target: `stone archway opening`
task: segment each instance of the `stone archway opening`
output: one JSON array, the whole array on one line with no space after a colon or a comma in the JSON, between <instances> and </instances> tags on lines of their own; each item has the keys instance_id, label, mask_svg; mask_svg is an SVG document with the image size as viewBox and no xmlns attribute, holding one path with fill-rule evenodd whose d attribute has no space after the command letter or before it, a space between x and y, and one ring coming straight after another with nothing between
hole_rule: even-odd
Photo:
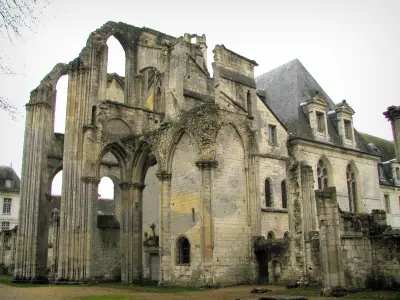
<instances>
[{"instance_id":1,"label":"stone archway opening","mask_svg":"<svg viewBox=\"0 0 400 300\"><path fill-rule=\"evenodd\" d=\"M95 276L98 280L105 281L121 281L121 253L120 249L121 205L121 188L120 188L122 173L122 167L116 156L110 150L102 156L99 166L99 177L100 181L98 187L96 198L97 212L97 227L95 233L95 248L94 255L97 263L94 272Z\"/></svg>"}]
</instances>

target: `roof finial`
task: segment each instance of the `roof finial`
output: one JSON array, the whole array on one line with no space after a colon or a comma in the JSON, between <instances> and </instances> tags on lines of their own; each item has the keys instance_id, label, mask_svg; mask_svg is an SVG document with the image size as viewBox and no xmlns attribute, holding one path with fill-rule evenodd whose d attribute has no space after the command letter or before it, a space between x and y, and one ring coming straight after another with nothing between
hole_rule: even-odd
<instances>
[{"instance_id":1,"label":"roof finial","mask_svg":"<svg viewBox=\"0 0 400 300\"><path fill-rule=\"evenodd\" d=\"M10 168L12 168L12 162L10 162Z\"/></svg>"}]
</instances>

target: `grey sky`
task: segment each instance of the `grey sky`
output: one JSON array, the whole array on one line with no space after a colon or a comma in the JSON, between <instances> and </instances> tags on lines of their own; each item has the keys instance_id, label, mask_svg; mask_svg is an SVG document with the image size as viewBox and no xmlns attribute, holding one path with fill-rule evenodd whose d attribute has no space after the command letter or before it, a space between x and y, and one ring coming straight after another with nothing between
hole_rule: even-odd
<instances>
[{"instance_id":1,"label":"grey sky","mask_svg":"<svg viewBox=\"0 0 400 300\"><path fill-rule=\"evenodd\" d=\"M216 44L222 44L240 54L258 61L257 76L297 57L336 103L345 98L355 111L354 124L359 131L392 140L391 127L382 114L389 105L399 105L400 83L400 1L337 0L333 1L290 0L204 1L167 1L163 0L139 1L115 0L111 1L95 0L54 1L50 4L43 16L35 34L26 33L23 40L12 45L6 40L0 41L0 47L8 57L7 63L16 71L27 75L10 77L1 75L1 94L10 98L16 106L22 107L29 99L29 94L57 62L69 62L79 54L91 32L109 20L125 22L140 27L145 26L178 37L186 33L204 33L207 37L209 66L213 57L212 50ZM24 120L12 121L5 112L0 112L0 142L0 165L9 165L11 161L17 173L21 174L24 127Z\"/></svg>"}]
</instances>

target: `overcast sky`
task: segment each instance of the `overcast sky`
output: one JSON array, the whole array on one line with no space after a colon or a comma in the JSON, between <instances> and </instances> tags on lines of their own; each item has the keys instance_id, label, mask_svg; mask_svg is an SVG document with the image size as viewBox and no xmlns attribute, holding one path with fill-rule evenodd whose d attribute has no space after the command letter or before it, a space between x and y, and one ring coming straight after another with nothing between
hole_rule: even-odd
<instances>
[{"instance_id":1,"label":"overcast sky","mask_svg":"<svg viewBox=\"0 0 400 300\"><path fill-rule=\"evenodd\" d=\"M300 0L194 1L167 1L163 0L141 1L116 0L110 1L75 0L63 1L49 0L50 4L40 18L40 25L34 33L24 32L24 39L11 44L3 38L0 42L1 54L11 69L23 75L11 76L0 75L0 95L9 97L13 103L24 111L23 105L28 102L30 93L57 62L67 63L79 55L90 33L108 21L124 22L140 27L145 26L178 37L186 33L207 34L209 65L213 57L212 50L216 44L223 44L228 48L260 63L255 72L259 75L297 57L322 87L336 103L345 98L355 111L354 122L356 130L392 140L391 126L381 113L390 105L400 105L400 0L354 0L350 1ZM25 120L13 121L5 112L0 112L0 165L12 165L17 173L21 175L21 168ZM108 68L118 71L118 64L125 62L122 54L117 56Z\"/></svg>"}]
</instances>

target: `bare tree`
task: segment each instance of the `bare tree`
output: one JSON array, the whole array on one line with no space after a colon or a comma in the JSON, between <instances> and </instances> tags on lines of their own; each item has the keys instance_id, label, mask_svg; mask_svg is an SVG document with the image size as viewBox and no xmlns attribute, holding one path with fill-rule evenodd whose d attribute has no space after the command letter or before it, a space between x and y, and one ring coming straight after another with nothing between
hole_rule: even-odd
<instances>
[{"instance_id":1,"label":"bare tree","mask_svg":"<svg viewBox=\"0 0 400 300\"><path fill-rule=\"evenodd\" d=\"M48 3L48 0L0 0L0 47L4 44L7 39L11 44L16 39L21 38L24 31L32 31L37 24L43 11L46 7ZM14 119L18 118L18 109L13 105L10 102L6 97L0 95L0 109L9 113ZM18 75L6 64L6 56L2 48L0 51L0 73L11 76Z\"/></svg>"}]
</instances>

